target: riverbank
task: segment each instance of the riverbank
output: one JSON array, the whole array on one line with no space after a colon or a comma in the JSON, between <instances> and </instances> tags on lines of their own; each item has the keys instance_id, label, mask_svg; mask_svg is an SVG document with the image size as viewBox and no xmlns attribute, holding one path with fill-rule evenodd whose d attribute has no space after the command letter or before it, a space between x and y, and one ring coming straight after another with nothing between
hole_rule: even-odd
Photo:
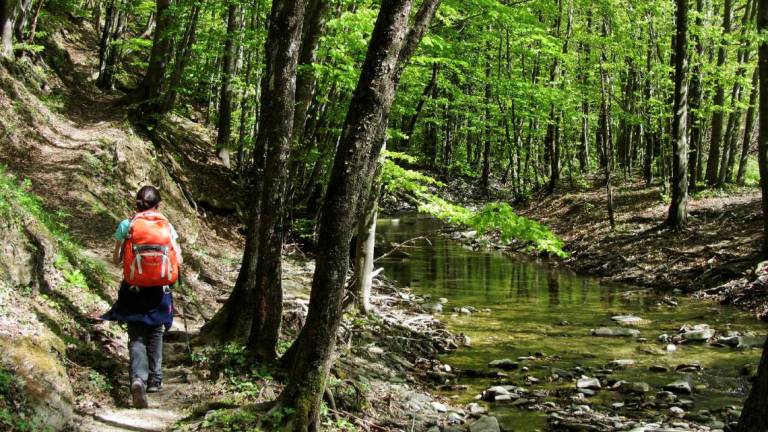
<instances>
[{"instance_id":1,"label":"riverbank","mask_svg":"<svg viewBox=\"0 0 768 432\"><path fill-rule=\"evenodd\" d=\"M551 259L553 266L564 266L580 274L595 276L608 280L670 293L676 290L705 297L752 311L761 319L768 319L768 292L755 283L762 236L762 215L759 189L755 187L732 188L727 191L705 190L693 195L688 202L689 218L687 228L679 232L667 230L664 226L668 208L668 199L658 184L647 188L642 179L615 180L613 191L616 228L610 226L607 209L607 195L600 176L574 180L572 184L565 178L553 193L538 191L526 200L513 204L517 213L546 225L562 239L570 256L564 260ZM460 178L448 185L447 192L456 201L475 203L487 201L511 201L512 197L499 184L492 197L484 196ZM529 245L514 242L504 248L510 251L520 251ZM481 240L499 247L493 237ZM464 241L476 243L479 239L465 237Z\"/></svg>"}]
</instances>

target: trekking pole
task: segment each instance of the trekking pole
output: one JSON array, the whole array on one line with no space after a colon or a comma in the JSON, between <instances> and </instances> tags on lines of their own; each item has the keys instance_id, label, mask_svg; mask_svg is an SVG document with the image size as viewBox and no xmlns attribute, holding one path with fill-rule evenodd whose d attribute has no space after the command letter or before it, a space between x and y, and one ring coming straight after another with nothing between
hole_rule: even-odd
<instances>
[{"instance_id":1,"label":"trekking pole","mask_svg":"<svg viewBox=\"0 0 768 432\"><path fill-rule=\"evenodd\" d=\"M186 314L188 306L188 302L186 300L186 291L184 288L183 280L182 277L183 273L180 269L179 273L178 282L181 302L183 307L183 312L182 317L184 328L186 346L188 354L190 355L192 354L190 338L187 321Z\"/></svg>"}]
</instances>

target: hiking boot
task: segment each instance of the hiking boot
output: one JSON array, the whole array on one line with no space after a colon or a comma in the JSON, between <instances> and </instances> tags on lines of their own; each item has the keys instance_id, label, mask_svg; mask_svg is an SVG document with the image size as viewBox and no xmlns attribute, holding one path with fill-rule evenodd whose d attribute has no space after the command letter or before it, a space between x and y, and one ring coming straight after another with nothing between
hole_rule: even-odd
<instances>
[{"instance_id":1,"label":"hiking boot","mask_svg":"<svg viewBox=\"0 0 768 432\"><path fill-rule=\"evenodd\" d=\"M133 406L135 408L148 408L148 403L145 390L145 386L143 382L139 379L134 379L131 385L131 390Z\"/></svg>"},{"instance_id":2,"label":"hiking boot","mask_svg":"<svg viewBox=\"0 0 768 432\"><path fill-rule=\"evenodd\" d=\"M146 389L146 393L155 393L159 392L162 388L162 384L160 381L154 382L151 381Z\"/></svg>"}]
</instances>

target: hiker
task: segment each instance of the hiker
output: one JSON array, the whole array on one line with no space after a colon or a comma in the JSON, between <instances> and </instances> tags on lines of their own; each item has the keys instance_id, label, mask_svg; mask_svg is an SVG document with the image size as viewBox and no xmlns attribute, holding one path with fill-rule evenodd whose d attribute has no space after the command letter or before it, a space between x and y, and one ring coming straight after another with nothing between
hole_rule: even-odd
<instances>
[{"instance_id":1,"label":"hiker","mask_svg":"<svg viewBox=\"0 0 768 432\"><path fill-rule=\"evenodd\" d=\"M154 186L143 186L136 195L136 212L131 218L121 221L114 234L115 244L112 260L116 265L123 264L123 278L116 302L109 312L103 315L102 319L127 323L129 339L130 369L130 389L134 408L146 408L148 404L146 393L160 392L162 385L162 352L164 331L171 327L173 316L172 288L178 280L179 266L182 262L181 250L178 244L178 235L166 217L159 212L160 192Z\"/></svg>"}]
</instances>

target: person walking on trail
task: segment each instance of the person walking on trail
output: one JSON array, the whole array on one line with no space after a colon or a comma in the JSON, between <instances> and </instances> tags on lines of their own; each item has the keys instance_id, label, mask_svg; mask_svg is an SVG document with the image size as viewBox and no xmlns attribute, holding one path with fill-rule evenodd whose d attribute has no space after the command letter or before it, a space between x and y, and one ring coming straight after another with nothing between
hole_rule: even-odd
<instances>
[{"instance_id":1,"label":"person walking on trail","mask_svg":"<svg viewBox=\"0 0 768 432\"><path fill-rule=\"evenodd\" d=\"M173 308L172 289L179 279L179 266L182 262L181 249L178 244L178 234L168 220L159 210L160 193L154 186L143 186L136 195L136 212L131 218L121 221L114 235L115 245L112 260L117 266L122 263L123 277L116 303L101 319L127 323L130 360L130 389L134 408L146 408L148 404L146 393L160 392L162 385L162 351L164 331L170 328L173 320Z\"/></svg>"}]
</instances>

